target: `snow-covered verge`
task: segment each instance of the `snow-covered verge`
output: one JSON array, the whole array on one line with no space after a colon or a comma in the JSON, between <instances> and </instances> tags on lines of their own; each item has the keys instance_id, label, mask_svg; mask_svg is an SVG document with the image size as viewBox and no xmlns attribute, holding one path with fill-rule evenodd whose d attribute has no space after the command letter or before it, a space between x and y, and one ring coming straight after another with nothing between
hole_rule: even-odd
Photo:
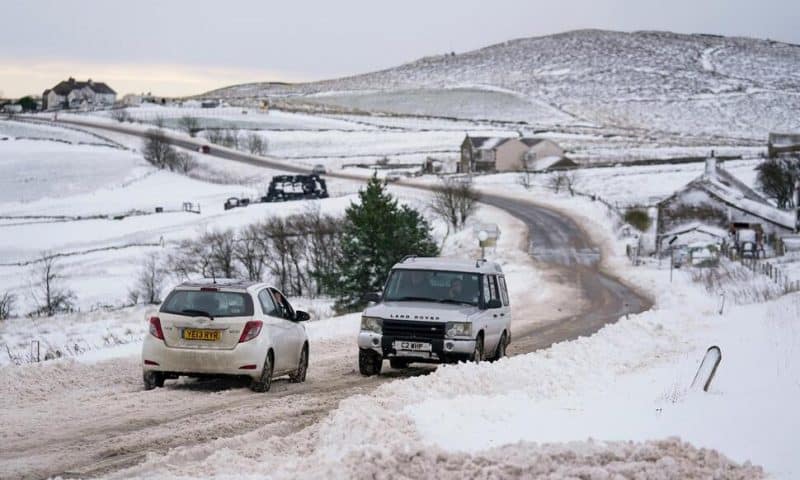
<instances>
[{"instance_id":1,"label":"snow-covered verge","mask_svg":"<svg viewBox=\"0 0 800 480\"><path fill-rule=\"evenodd\" d=\"M790 295L764 303L726 306L721 316L718 296L709 296L701 284L693 283L691 272L675 272L671 283L668 269L653 262L633 268L625 257L604 209L596 202L536 192L536 200L570 212L603 246L603 264L613 272L656 296L653 310L625 318L590 337L555 345L549 349L492 363L443 366L427 376L410 378L383 385L371 394L348 398L320 424L278 442L265 432L218 440L204 446L175 449L164 455L152 455L146 462L118 476L182 478L197 476L232 478L234 466L239 477L287 478L302 475L349 478L442 476L484 478L507 477L666 478L759 478L765 472L780 478L795 478L800 467L792 448L800 422L792 407L800 400L799 367L794 355L800 345L800 330L793 320L800 311L800 296ZM724 358L708 393L690 389L695 372L708 346L719 345Z\"/></svg>"}]
</instances>

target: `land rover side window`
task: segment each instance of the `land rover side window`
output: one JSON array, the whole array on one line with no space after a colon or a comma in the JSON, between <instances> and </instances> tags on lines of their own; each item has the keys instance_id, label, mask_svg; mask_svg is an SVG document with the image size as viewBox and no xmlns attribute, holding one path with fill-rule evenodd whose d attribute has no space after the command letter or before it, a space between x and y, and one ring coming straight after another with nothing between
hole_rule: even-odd
<instances>
[{"instance_id":1,"label":"land rover side window","mask_svg":"<svg viewBox=\"0 0 800 480\"><path fill-rule=\"evenodd\" d=\"M267 315L271 316L280 317L282 316L282 314L275 304L270 293L267 289L259 291L258 298L260 303L262 307L262 311Z\"/></svg>"},{"instance_id":2,"label":"land rover side window","mask_svg":"<svg viewBox=\"0 0 800 480\"><path fill-rule=\"evenodd\" d=\"M484 292L484 298L486 303L493 299L500 300L500 296L498 290L497 280L496 276L492 275L484 276L483 288Z\"/></svg>"},{"instance_id":3,"label":"land rover side window","mask_svg":"<svg viewBox=\"0 0 800 480\"><path fill-rule=\"evenodd\" d=\"M504 306L508 306L510 304L508 295L506 282L504 276L498 276L500 291Z\"/></svg>"},{"instance_id":4,"label":"land rover side window","mask_svg":"<svg viewBox=\"0 0 800 480\"><path fill-rule=\"evenodd\" d=\"M474 273L427 270L397 269L392 271L387 282L383 301L422 301L478 305L480 294L480 275Z\"/></svg>"}]
</instances>

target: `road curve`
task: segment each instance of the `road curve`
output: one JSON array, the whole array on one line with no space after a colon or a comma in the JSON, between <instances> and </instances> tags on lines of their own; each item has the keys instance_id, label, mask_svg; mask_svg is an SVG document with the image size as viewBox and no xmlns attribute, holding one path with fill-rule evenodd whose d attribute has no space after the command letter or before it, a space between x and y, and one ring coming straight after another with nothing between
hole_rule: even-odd
<instances>
[{"instance_id":1,"label":"road curve","mask_svg":"<svg viewBox=\"0 0 800 480\"><path fill-rule=\"evenodd\" d=\"M427 373L428 368L414 368L402 371L389 370L382 378L362 378L354 368L352 344L344 341L328 344L314 356L308 383L300 386L276 382L275 391L264 397L225 389L225 383L176 384L153 392L142 392L137 384L140 365L134 360L123 362L117 374L128 380L121 388L113 378L93 392L74 392L88 406L98 402L107 414L98 416L81 410L68 412L73 418L63 424L63 432L25 420L50 411L54 415L61 409L74 409L75 398L47 398L38 403L13 405L8 413L13 421L8 430L31 441L17 441L13 448L0 452L0 477L38 478L73 472L71 476L88 477L111 472L140 462L148 452L163 452L176 447L208 442L219 436L230 437L259 429L262 434L285 436L320 420L344 398L357 393L368 393L382 383L401 377ZM529 251L536 261L563 281L577 286L586 301L585 310L523 329L515 328L511 354L525 353L593 333L627 313L635 313L650 307L649 301L601 269L599 251L592 240L573 220L561 213L524 200L484 194L482 202L505 211L526 223L529 229ZM289 165L277 158L264 158L213 146L209 155L252 165L292 172L309 172L305 168ZM124 126L60 120L64 123L140 136L144 131ZM177 146L194 150L205 142L169 135L169 140ZM364 182L363 176L336 174L328 177ZM429 190L435 187L402 182L401 186ZM43 365L48 370L57 366ZM215 395L202 394L207 390Z\"/></svg>"},{"instance_id":2,"label":"road curve","mask_svg":"<svg viewBox=\"0 0 800 480\"><path fill-rule=\"evenodd\" d=\"M523 331L515 331L515 346L510 352L526 353L555 343L593 334L605 325L614 322L624 315L639 313L653 306L650 300L602 270L600 263L601 251L587 233L565 214L523 199L517 199L496 195L484 194L480 202L503 210L524 222L529 228L529 253L539 262L557 272L562 279L577 284L589 305L579 314L556 319L534 329ZM258 156L211 144L208 155L259 167L263 167L295 173L309 173L310 169L290 164L287 160L269 156ZM144 137L144 131L126 126L71 119L59 119L58 122ZM173 145L196 151L203 145L209 145L205 140L168 135L168 139ZM325 177L361 182L365 180L363 176L332 172ZM400 181L401 186L433 191L437 187Z\"/></svg>"}]
</instances>

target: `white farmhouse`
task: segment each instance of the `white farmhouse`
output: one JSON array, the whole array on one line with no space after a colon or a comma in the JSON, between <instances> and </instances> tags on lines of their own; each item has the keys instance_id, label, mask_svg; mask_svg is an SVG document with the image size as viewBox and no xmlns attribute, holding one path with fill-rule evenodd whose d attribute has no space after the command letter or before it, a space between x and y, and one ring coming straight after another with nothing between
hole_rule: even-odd
<instances>
[{"instance_id":1,"label":"white farmhouse","mask_svg":"<svg viewBox=\"0 0 800 480\"><path fill-rule=\"evenodd\" d=\"M116 92L103 82L93 82L90 78L85 82L80 82L71 77L68 80L60 82L54 88L43 91L43 109L48 110L54 110L68 108L110 107L116 102Z\"/></svg>"}]
</instances>

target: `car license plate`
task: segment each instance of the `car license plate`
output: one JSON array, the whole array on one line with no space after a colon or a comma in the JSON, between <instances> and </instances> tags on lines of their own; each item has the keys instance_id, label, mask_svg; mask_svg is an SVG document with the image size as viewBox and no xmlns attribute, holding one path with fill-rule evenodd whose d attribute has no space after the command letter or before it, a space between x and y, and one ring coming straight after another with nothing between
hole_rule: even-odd
<instances>
[{"instance_id":1,"label":"car license plate","mask_svg":"<svg viewBox=\"0 0 800 480\"><path fill-rule=\"evenodd\" d=\"M394 346L395 350L399 350L421 352L432 352L432 345L429 343L420 342L400 341L395 341Z\"/></svg>"},{"instance_id":2,"label":"car license plate","mask_svg":"<svg viewBox=\"0 0 800 480\"><path fill-rule=\"evenodd\" d=\"M218 341L221 337L221 330L201 329L191 329L187 328L183 330L183 339L188 340L213 341Z\"/></svg>"}]
</instances>

